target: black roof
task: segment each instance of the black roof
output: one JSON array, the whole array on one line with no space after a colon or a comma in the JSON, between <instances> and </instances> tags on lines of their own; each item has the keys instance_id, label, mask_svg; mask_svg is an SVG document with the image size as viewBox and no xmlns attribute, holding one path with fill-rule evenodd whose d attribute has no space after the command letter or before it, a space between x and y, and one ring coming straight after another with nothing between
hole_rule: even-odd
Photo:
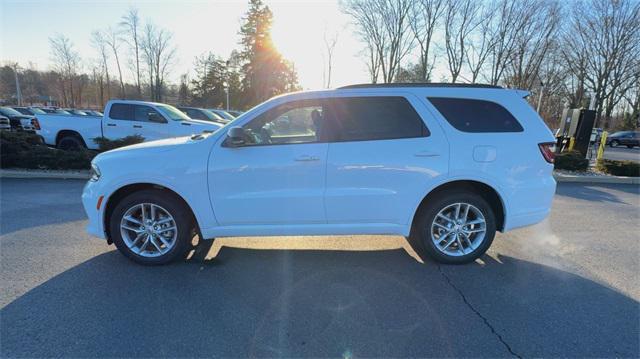
<instances>
[{"instance_id":1,"label":"black roof","mask_svg":"<svg viewBox=\"0 0 640 359\"><path fill-rule=\"evenodd\" d=\"M340 87L338 89L347 89L370 88L390 88L413 87L417 87L440 88L444 87L447 88L483 88L502 89L502 87L500 86L485 84L478 84L456 83L377 83L375 84L357 84Z\"/></svg>"}]
</instances>

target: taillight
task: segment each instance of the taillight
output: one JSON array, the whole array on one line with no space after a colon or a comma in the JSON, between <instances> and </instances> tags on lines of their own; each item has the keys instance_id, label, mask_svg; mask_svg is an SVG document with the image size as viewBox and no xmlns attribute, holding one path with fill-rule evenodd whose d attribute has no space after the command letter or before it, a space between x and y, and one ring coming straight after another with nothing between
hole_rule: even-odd
<instances>
[{"instance_id":1,"label":"taillight","mask_svg":"<svg viewBox=\"0 0 640 359\"><path fill-rule=\"evenodd\" d=\"M555 149L556 143L554 142L549 142L545 143L541 143L538 145L544 159L549 163L554 163L555 153Z\"/></svg>"},{"instance_id":2,"label":"taillight","mask_svg":"<svg viewBox=\"0 0 640 359\"><path fill-rule=\"evenodd\" d=\"M35 128L33 129L38 130L42 129L40 127L39 120L38 122L37 118L33 118L32 120L31 118L31 125Z\"/></svg>"}]
</instances>

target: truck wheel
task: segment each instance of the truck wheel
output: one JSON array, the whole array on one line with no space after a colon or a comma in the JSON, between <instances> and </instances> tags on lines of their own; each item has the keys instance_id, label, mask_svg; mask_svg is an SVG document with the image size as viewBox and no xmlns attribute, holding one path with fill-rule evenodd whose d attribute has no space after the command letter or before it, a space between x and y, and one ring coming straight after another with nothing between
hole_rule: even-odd
<instances>
[{"instance_id":1,"label":"truck wheel","mask_svg":"<svg viewBox=\"0 0 640 359\"><path fill-rule=\"evenodd\" d=\"M59 149L69 151L76 151L85 148L84 141L76 135L66 135L60 139L57 146Z\"/></svg>"},{"instance_id":2,"label":"truck wheel","mask_svg":"<svg viewBox=\"0 0 640 359\"><path fill-rule=\"evenodd\" d=\"M410 242L418 253L427 255L438 262L448 264L462 264L471 262L485 253L490 246L494 238L496 230L495 214L488 203L480 196L472 192L464 190L455 190L441 193L430 199L428 204L418 211L410 236Z\"/></svg>"},{"instance_id":3,"label":"truck wheel","mask_svg":"<svg viewBox=\"0 0 640 359\"><path fill-rule=\"evenodd\" d=\"M191 248L195 225L189 208L178 198L171 194L161 190L152 189L136 192L126 197L117 204L110 219L109 225L111 238L121 253L135 262L144 265L157 265L166 264L185 257L186 252Z\"/></svg>"}]
</instances>

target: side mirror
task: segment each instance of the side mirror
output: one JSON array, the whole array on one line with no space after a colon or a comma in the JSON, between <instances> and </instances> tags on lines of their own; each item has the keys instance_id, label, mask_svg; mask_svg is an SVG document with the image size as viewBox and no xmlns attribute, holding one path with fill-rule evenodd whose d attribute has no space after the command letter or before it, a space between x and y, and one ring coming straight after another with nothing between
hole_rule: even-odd
<instances>
[{"instance_id":1,"label":"side mirror","mask_svg":"<svg viewBox=\"0 0 640 359\"><path fill-rule=\"evenodd\" d=\"M148 115L148 120L149 122L158 123L165 123L167 122L166 119L159 114L155 112L150 112Z\"/></svg>"},{"instance_id":2,"label":"side mirror","mask_svg":"<svg viewBox=\"0 0 640 359\"><path fill-rule=\"evenodd\" d=\"M238 147L244 145L246 142L246 134L245 130L241 127L232 127L228 130L227 135L227 142L230 146L231 147Z\"/></svg>"}]
</instances>

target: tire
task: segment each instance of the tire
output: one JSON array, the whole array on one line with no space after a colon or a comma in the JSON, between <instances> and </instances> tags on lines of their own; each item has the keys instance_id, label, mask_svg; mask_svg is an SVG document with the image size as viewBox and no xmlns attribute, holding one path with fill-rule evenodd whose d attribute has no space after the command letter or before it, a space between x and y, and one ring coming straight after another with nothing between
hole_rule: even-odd
<instances>
[{"instance_id":1,"label":"tire","mask_svg":"<svg viewBox=\"0 0 640 359\"><path fill-rule=\"evenodd\" d=\"M627 148L632 149L635 147L632 145L627 145Z\"/></svg>"},{"instance_id":2,"label":"tire","mask_svg":"<svg viewBox=\"0 0 640 359\"><path fill-rule=\"evenodd\" d=\"M620 143L616 140L612 140L610 143L610 147L617 147L619 144Z\"/></svg>"},{"instance_id":3,"label":"tire","mask_svg":"<svg viewBox=\"0 0 640 359\"><path fill-rule=\"evenodd\" d=\"M413 227L409 238L412 245L418 254L426 255L440 263L449 264L462 264L471 262L485 253L490 246L495 236L496 230L495 214L487 201L476 193L466 190L452 190L437 194L433 198L429 198L427 203L419 209L414 220ZM454 216L457 204L461 204L461 218L464 211L464 204L469 205L468 216L468 221L478 221L484 218L484 232L482 232L482 224L462 226L457 229L457 233L460 233L460 242L454 237L456 232L445 237L443 226L456 226L450 221L443 221L442 217L438 217L436 222L436 216L444 210L445 217ZM451 245L443 251L433 243L442 237L440 246L445 247ZM465 232L468 236L469 241L464 240ZM462 243L462 251L458 248ZM463 230L468 228L469 232ZM448 230L455 230L453 227ZM433 231L437 232L432 236Z\"/></svg>"},{"instance_id":4,"label":"tire","mask_svg":"<svg viewBox=\"0 0 640 359\"><path fill-rule=\"evenodd\" d=\"M81 149L86 148L83 140L77 135L71 135L65 135L58 140L57 148L68 151L76 151Z\"/></svg>"},{"instance_id":5,"label":"tire","mask_svg":"<svg viewBox=\"0 0 640 359\"><path fill-rule=\"evenodd\" d=\"M145 265L164 265L179 259L184 259L187 252L191 247L195 226L195 222L190 210L181 199L174 195L158 189L150 189L133 193L121 200L116 206L111 216L109 225L111 238L120 252L125 256L137 263ZM156 222L167 222L156 225L152 225L123 220L124 215L132 217L137 220L141 219L142 205L145 209L146 218L149 218L151 213L155 214ZM137 231L120 228L123 223L129 228L137 229ZM170 217L162 217L165 211L174 221L166 221ZM145 247L144 244L145 240L149 240ZM156 232L151 228L160 229ZM172 230L168 229L173 227L177 229ZM155 206L153 211L151 205Z\"/></svg>"}]
</instances>

